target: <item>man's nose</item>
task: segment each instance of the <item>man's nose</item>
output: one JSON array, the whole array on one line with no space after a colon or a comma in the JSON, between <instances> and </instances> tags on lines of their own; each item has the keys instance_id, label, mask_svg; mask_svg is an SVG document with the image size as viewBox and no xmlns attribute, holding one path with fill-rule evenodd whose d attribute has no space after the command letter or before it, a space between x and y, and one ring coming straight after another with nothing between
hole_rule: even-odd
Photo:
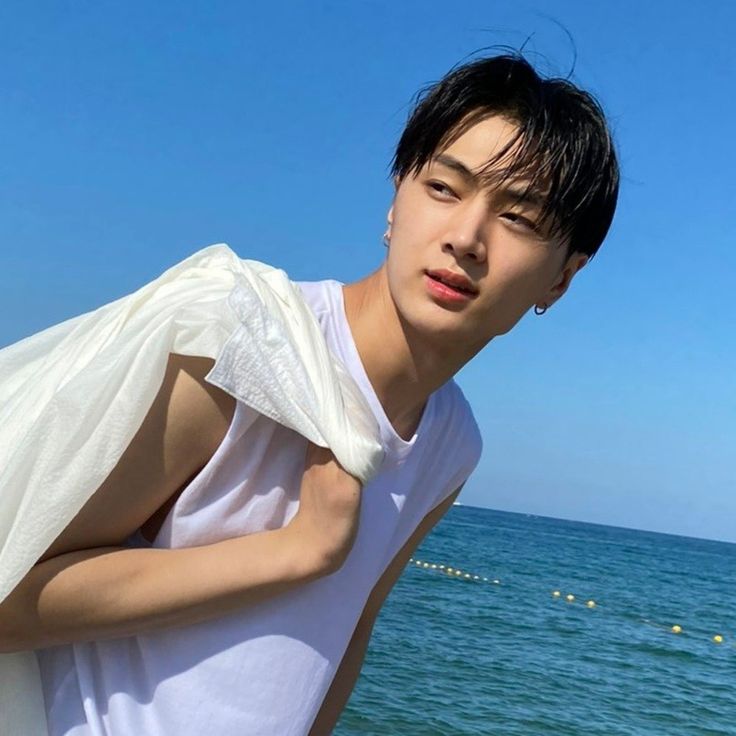
<instances>
[{"instance_id":1,"label":"man's nose","mask_svg":"<svg viewBox=\"0 0 736 736\"><path fill-rule=\"evenodd\" d=\"M486 204L478 202L462 208L457 213L446 233L442 247L444 251L452 252L456 258L461 259L465 257L475 261L481 262L486 259L486 229L488 213Z\"/></svg>"}]
</instances>

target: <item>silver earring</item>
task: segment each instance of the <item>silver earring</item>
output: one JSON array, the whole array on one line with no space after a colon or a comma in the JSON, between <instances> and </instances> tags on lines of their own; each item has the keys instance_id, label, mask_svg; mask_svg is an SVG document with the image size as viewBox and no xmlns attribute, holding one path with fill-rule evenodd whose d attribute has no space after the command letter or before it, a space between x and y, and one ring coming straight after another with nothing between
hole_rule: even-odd
<instances>
[{"instance_id":1,"label":"silver earring","mask_svg":"<svg viewBox=\"0 0 736 736\"><path fill-rule=\"evenodd\" d=\"M534 313L539 316L539 315L543 315L547 310L548 306L539 307L539 305L535 305L534 309Z\"/></svg>"},{"instance_id":2,"label":"silver earring","mask_svg":"<svg viewBox=\"0 0 736 736\"><path fill-rule=\"evenodd\" d=\"M387 229L383 236L383 240L384 246L388 248L390 244L390 240L389 231Z\"/></svg>"}]
</instances>

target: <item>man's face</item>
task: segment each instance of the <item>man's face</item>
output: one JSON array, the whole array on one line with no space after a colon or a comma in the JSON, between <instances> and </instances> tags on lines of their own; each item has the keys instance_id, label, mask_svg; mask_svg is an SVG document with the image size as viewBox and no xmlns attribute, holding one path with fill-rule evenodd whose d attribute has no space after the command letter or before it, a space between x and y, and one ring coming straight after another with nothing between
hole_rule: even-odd
<instances>
[{"instance_id":1,"label":"man's face","mask_svg":"<svg viewBox=\"0 0 736 736\"><path fill-rule=\"evenodd\" d=\"M422 335L476 351L494 337L508 332L534 304L549 305L564 293L573 275L588 259L576 253L566 262L564 244L537 226L542 204L532 198L519 203L519 194L524 188L524 181L509 181L492 189L473 176L515 134L516 126L499 117L490 117L475 124L447 148L439 152L415 177L406 176L398 187L390 213L390 246L385 266L391 295L401 316ZM439 282L443 277L440 270L468 278L474 294L465 295L449 290Z\"/></svg>"}]
</instances>

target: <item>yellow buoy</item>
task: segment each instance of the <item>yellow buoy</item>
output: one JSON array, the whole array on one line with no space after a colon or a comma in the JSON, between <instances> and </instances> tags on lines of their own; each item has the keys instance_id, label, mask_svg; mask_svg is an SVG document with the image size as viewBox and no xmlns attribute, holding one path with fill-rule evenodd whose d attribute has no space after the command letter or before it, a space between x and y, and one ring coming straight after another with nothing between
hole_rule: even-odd
<instances>
[{"instance_id":1,"label":"yellow buoy","mask_svg":"<svg viewBox=\"0 0 736 736\"><path fill-rule=\"evenodd\" d=\"M560 591L556 590L552 592L552 596L556 598L559 598L561 595Z\"/></svg>"},{"instance_id":2,"label":"yellow buoy","mask_svg":"<svg viewBox=\"0 0 736 736\"><path fill-rule=\"evenodd\" d=\"M593 600L588 600L586 604L588 608L594 608L596 605L595 601Z\"/></svg>"},{"instance_id":3,"label":"yellow buoy","mask_svg":"<svg viewBox=\"0 0 736 736\"><path fill-rule=\"evenodd\" d=\"M713 641L718 644L722 643L723 641L723 636L718 634L713 636Z\"/></svg>"},{"instance_id":4,"label":"yellow buoy","mask_svg":"<svg viewBox=\"0 0 736 736\"><path fill-rule=\"evenodd\" d=\"M672 633L679 634L683 631L680 625L674 624L671 629Z\"/></svg>"},{"instance_id":5,"label":"yellow buoy","mask_svg":"<svg viewBox=\"0 0 736 736\"><path fill-rule=\"evenodd\" d=\"M433 563L433 565L432 563L430 567L432 568L430 569L437 569L437 565Z\"/></svg>"},{"instance_id":6,"label":"yellow buoy","mask_svg":"<svg viewBox=\"0 0 736 736\"><path fill-rule=\"evenodd\" d=\"M462 575L462 571L458 570L456 570L455 573L455 575Z\"/></svg>"},{"instance_id":7,"label":"yellow buoy","mask_svg":"<svg viewBox=\"0 0 736 736\"><path fill-rule=\"evenodd\" d=\"M464 577L466 578L470 578L472 577L471 574L467 573L465 573Z\"/></svg>"},{"instance_id":8,"label":"yellow buoy","mask_svg":"<svg viewBox=\"0 0 736 736\"><path fill-rule=\"evenodd\" d=\"M453 568L449 567L447 567L446 570L448 574L451 574L453 572Z\"/></svg>"},{"instance_id":9,"label":"yellow buoy","mask_svg":"<svg viewBox=\"0 0 736 736\"><path fill-rule=\"evenodd\" d=\"M572 602L575 600L575 596L573 594L569 594L565 597L568 602Z\"/></svg>"}]
</instances>

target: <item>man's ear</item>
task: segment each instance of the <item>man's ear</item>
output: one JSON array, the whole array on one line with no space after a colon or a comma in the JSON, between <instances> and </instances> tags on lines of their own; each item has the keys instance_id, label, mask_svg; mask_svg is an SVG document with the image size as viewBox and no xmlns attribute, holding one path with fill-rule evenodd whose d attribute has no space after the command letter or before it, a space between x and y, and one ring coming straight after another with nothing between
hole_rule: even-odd
<instances>
[{"instance_id":1,"label":"man's ear","mask_svg":"<svg viewBox=\"0 0 736 736\"><path fill-rule=\"evenodd\" d=\"M576 252L569 257L558 276L554 284L548 292L547 298L544 300L546 305L550 306L565 294L574 276L588 263L590 259L588 255Z\"/></svg>"}]
</instances>

